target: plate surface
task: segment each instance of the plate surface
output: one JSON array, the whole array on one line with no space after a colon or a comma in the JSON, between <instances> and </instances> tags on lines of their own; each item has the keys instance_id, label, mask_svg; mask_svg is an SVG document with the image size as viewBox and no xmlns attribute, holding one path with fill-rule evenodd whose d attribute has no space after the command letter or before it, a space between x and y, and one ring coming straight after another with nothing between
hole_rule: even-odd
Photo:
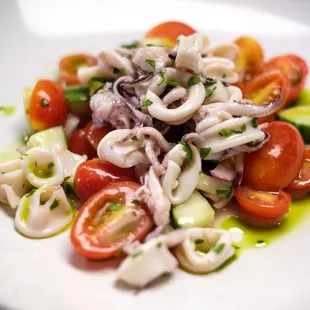
<instances>
[{"instance_id":1,"label":"plate surface","mask_svg":"<svg viewBox=\"0 0 310 310\"><path fill-rule=\"evenodd\" d=\"M73 252L67 233L46 240L33 240L25 238L15 232L12 218L5 207L0 209L0 308L9 309L31 310L140 309L199 309L204 308L222 310L269 310L310 310L310 246L310 218L305 219L304 223L270 247L246 252L235 262L222 271L205 276L194 276L179 270L171 277L167 277L136 295L131 291L114 285L115 268L118 262L88 262ZM23 129L22 90L24 86L32 86L38 77L48 77L55 68L60 57L68 53L82 51L98 52L101 47L111 47L141 36L151 26L163 20L183 20L210 37L211 44L228 41L242 34L251 34L263 44L267 57L277 54L290 52L300 54L310 65L310 28L283 18L257 11L216 4L160 1L149 2L145 1L50 1L1 1L0 18L0 83L1 105L17 105L17 111L12 118L0 115L1 141L0 151L4 150L19 137Z\"/></svg>"}]
</instances>

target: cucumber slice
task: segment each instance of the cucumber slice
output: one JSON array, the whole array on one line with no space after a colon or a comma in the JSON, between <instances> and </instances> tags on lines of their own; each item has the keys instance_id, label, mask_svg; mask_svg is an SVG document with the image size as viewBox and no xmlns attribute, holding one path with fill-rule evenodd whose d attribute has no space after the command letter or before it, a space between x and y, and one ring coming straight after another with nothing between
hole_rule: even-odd
<instances>
[{"instance_id":1,"label":"cucumber slice","mask_svg":"<svg viewBox=\"0 0 310 310\"><path fill-rule=\"evenodd\" d=\"M288 122L295 126L299 131L303 137L306 144L310 144L310 106L300 106L291 108L283 110L279 114L278 112L278 117L280 120Z\"/></svg>"},{"instance_id":2,"label":"cucumber slice","mask_svg":"<svg viewBox=\"0 0 310 310\"><path fill-rule=\"evenodd\" d=\"M73 195L71 194L75 195L74 184L74 176L72 176L70 177L65 179L63 184L64 190L68 195Z\"/></svg>"},{"instance_id":3,"label":"cucumber slice","mask_svg":"<svg viewBox=\"0 0 310 310\"><path fill-rule=\"evenodd\" d=\"M175 226L184 228L199 227L206 227L212 225L214 221L214 217L215 213L209 203L198 191L194 191L190 198L182 204L176 206L172 206L172 218Z\"/></svg>"},{"instance_id":4,"label":"cucumber slice","mask_svg":"<svg viewBox=\"0 0 310 310\"><path fill-rule=\"evenodd\" d=\"M202 191L206 192L210 194L216 195L221 191L226 190L232 187L232 182L228 181L220 180L202 173L201 172L198 183L196 187L198 189Z\"/></svg>"},{"instance_id":5,"label":"cucumber slice","mask_svg":"<svg viewBox=\"0 0 310 310\"><path fill-rule=\"evenodd\" d=\"M303 89L301 92L300 96L298 98L295 103L295 106L310 106L310 90L308 89Z\"/></svg>"},{"instance_id":6,"label":"cucumber slice","mask_svg":"<svg viewBox=\"0 0 310 310\"><path fill-rule=\"evenodd\" d=\"M59 150L63 149L68 149L66 134L64 128L61 126L58 127L50 128L43 131L38 132L32 135L27 143L27 146L29 149L33 147L38 147L53 148L57 147Z\"/></svg>"}]
</instances>

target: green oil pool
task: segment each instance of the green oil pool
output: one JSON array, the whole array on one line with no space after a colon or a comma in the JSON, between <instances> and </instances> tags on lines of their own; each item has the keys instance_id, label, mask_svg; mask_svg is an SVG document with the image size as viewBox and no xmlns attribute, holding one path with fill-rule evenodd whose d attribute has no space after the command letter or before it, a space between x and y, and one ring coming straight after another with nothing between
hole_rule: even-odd
<instances>
[{"instance_id":1,"label":"green oil pool","mask_svg":"<svg viewBox=\"0 0 310 310\"><path fill-rule=\"evenodd\" d=\"M259 228L250 226L241 221L235 217L230 217L224 220L221 226L221 228L228 230L234 227L240 228L243 232L243 240L237 244L237 249L236 254L238 255L243 249L250 248L262 248L277 240L278 238L291 231L299 224L308 218L310 218L310 197L304 199L292 202L291 206L290 211L287 217L282 223L277 226L270 228Z\"/></svg>"}]
</instances>

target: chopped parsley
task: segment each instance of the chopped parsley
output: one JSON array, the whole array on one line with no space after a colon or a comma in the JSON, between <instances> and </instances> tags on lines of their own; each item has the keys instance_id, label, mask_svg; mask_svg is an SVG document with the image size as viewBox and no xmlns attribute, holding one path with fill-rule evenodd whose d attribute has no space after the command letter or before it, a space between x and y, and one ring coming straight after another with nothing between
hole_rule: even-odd
<instances>
[{"instance_id":1,"label":"chopped parsley","mask_svg":"<svg viewBox=\"0 0 310 310\"><path fill-rule=\"evenodd\" d=\"M208 78L210 77L206 78L205 85L209 86L214 84L217 83L217 80L212 78Z\"/></svg>"},{"instance_id":2,"label":"chopped parsley","mask_svg":"<svg viewBox=\"0 0 310 310\"><path fill-rule=\"evenodd\" d=\"M136 199L132 200L132 202L133 204L140 203L140 201Z\"/></svg>"},{"instance_id":3,"label":"chopped parsley","mask_svg":"<svg viewBox=\"0 0 310 310\"><path fill-rule=\"evenodd\" d=\"M188 143L182 141L182 142L179 143L181 144L186 155L186 164L190 164L192 161L193 154L191 149Z\"/></svg>"},{"instance_id":4,"label":"chopped parsley","mask_svg":"<svg viewBox=\"0 0 310 310\"><path fill-rule=\"evenodd\" d=\"M145 59L145 60L154 70L156 67L156 62L154 60L150 59Z\"/></svg>"},{"instance_id":5,"label":"chopped parsley","mask_svg":"<svg viewBox=\"0 0 310 310\"><path fill-rule=\"evenodd\" d=\"M55 209L59 206L59 200L55 199L54 199L53 203L50 205L50 209L51 211Z\"/></svg>"},{"instance_id":6,"label":"chopped parsley","mask_svg":"<svg viewBox=\"0 0 310 310\"><path fill-rule=\"evenodd\" d=\"M224 189L222 189L216 190L216 195L219 197L224 198L228 198L232 193L233 189L232 182L231 184L228 188Z\"/></svg>"},{"instance_id":7,"label":"chopped parsley","mask_svg":"<svg viewBox=\"0 0 310 310\"><path fill-rule=\"evenodd\" d=\"M121 47L127 49L134 49L139 47L139 44L137 43L133 43L129 44L122 44Z\"/></svg>"},{"instance_id":8,"label":"chopped parsley","mask_svg":"<svg viewBox=\"0 0 310 310\"><path fill-rule=\"evenodd\" d=\"M257 128L258 126L258 117L254 117L252 120L252 124L253 128Z\"/></svg>"},{"instance_id":9,"label":"chopped parsley","mask_svg":"<svg viewBox=\"0 0 310 310\"><path fill-rule=\"evenodd\" d=\"M223 129L219 131L219 135L222 137L226 137L225 138L230 136L234 134L240 134L246 131L246 126L247 125L243 124L240 129L233 130Z\"/></svg>"},{"instance_id":10,"label":"chopped parsley","mask_svg":"<svg viewBox=\"0 0 310 310\"><path fill-rule=\"evenodd\" d=\"M131 255L132 258L135 258L143 253L143 250L139 249L141 250L138 250L132 254Z\"/></svg>"},{"instance_id":11,"label":"chopped parsley","mask_svg":"<svg viewBox=\"0 0 310 310\"><path fill-rule=\"evenodd\" d=\"M134 136L130 139L133 141L138 141L138 138L135 136Z\"/></svg>"},{"instance_id":12,"label":"chopped parsley","mask_svg":"<svg viewBox=\"0 0 310 310\"><path fill-rule=\"evenodd\" d=\"M222 76L223 80L224 79L228 76L227 75L225 72Z\"/></svg>"},{"instance_id":13,"label":"chopped parsley","mask_svg":"<svg viewBox=\"0 0 310 310\"><path fill-rule=\"evenodd\" d=\"M218 243L220 244L216 244L212 249L212 251L216 253L216 254L220 254L224 248L225 247L225 243Z\"/></svg>"},{"instance_id":14,"label":"chopped parsley","mask_svg":"<svg viewBox=\"0 0 310 310\"><path fill-rule=\"evenodd\" d=\"M161 248L162 246L162 242L158 242L160 243L157 243L157 248Z\"/></svg>"},{"instance_id":15,"label":"chopped parsley","mask_svg":"<svg viewBox=\"0 0 310 310\"><path fill-rule=\"evenodd\" d=\"M161 78L157 85L158 85L158 86L162 84L165 80L164 72L162 70L161 72L160 70L159 75Z\"/></svg>"},{"instance_id":16,"label":"chopped parsley","mask_svg":"<svg viewBox=\"0 0 310 310\"><path fill-rule=\"evenodd\" d=\"M195 239L195 244L198 245L204 243L204 239L197 239L196 241Z\"/></svg>"},{"instance_id":17,"label":"chopped parsley","mask_svg":"<svg viewBox=\"0 0 310 310\"><path fill-rule=\"evenodd\" d=\"M41 106L44 107L48 107L49 105L49 103L44 97L41 102Z\"/></svg>"},{"instance_id":18,"label":"chopped parsley","mask_svg":"<svg viewBox=\"0 0 310 310\"><path fill-rule=\"evenodd\" d=\"M49 169L53 168L55 165L53 162L51 162L47 165L48 169Z\"/></svg>"},{"instance_id":19,"label":"chopped parsley","mask_svg":"<svg viewBox=\"0 0 310 310\"><path fill-rule=\"evenodd\" d=\"M179 86L182 85L178 82L174 81L166 80L166 84L172 86L176 86L174 87Z\"/></svg>"},{"instance_id":20,"label":"chopped parsley","mask_svg":"<svg viewBox=\"0 0 310 310\"><path fill-rule=\"evenodd\" d=\"M124 74L125 73L125 69L123 68L119 68L113 67L112 70L113 68L113 73L116 74Z\"/></svg>"},{"instance_id":21,"label":"chopped parsley","mask_svg":"<svg viewBox=\"0 0 310 310\"><path fill-rule=\"evenodd\" d=\"M213 95L214 91L216 90L216 86L212 87L207 87L206 89L206 93L205 97L208 98Z\"/></svg>"},{"instance_id":22,"label":"chopped parsley","mask_svg":"<svg viewBox=\"0 0 310 310\"><path fill-rule=\"evenodd\" d=\"M152 104L154 103L149 99L146 99L143 104L140 105L139 108L147 107L151 105Z\"/></svg>"},{"instance_id":23,"label":"chopped parsley","mask_svg":"<svg viewBox=\"0 0 310 310\"><path fill-rule=\"evenodd\" d=\"M266 242L263 240L257 240L256 244L257 243L258 244L262 244Z\"/></svg>"},{"instance_id":24,"label":"chopped parsley","mask_svg":"<svg viewBox=\"0 0 310 310\"><path fill-rule=\"evenodd\" d=\"M195 85L199 83L200 83L200 78L195 76L192 76L188 81L187 85L189 86L187 87L190 87Z\"/></svg>"},{"instance_id":25,"label":"chopped parsley","mask_svg":"<svg viewBox=\"0 0 310 310\"><path fill-rule=\"evenodd\" d=\"M203 159L208 156L211 151L211 148L209 147L204 147L206 148L201 148L200 151L200 155L202 159Z\"/></svg>"},{"instance_id":26,"label":"chopped parsley","mask_svg":"<svg viewBox=\"0 0 310 310\"><path fill-rule=\"evenodd\" d=\"M122 206L121 204L113 202L110 202L108 208L110 211L115 211L119 210Z\"/></svg>"}]
</instances>

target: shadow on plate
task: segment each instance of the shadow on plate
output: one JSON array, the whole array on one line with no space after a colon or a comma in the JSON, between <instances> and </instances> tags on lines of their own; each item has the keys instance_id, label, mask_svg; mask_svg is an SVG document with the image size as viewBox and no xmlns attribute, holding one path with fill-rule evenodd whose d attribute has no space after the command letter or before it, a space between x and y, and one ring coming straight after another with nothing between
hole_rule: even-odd
<instances>
[{"instance_id":1,"label":"shadow on plate","mask_svg":"<svg viewBox=\"0 0 310 310\"><path fill-rule=\"evenodd\" d=\"M13 219L15 218L15 216L16 210L11 208L11 207L7 205L2 205L1 203L0 210L3 210L4 213L7 213L5 214Z\"/></svg>"},{"instance_id":2,"label":"shadow on plate","mask_svg":"<svg viewBox=\"0 0 310 310\"><path fill-rule=\"evenodd\" d=\"M70 249L67 257L67 261L68 261L70 265L79 270L90 272L94 272L106 270L115 269L116 270L124 258L116 258L108 260L99 261L93 260L89 260L80 255L74 251L75 250Z\"/></svg>"}]
</instances>

